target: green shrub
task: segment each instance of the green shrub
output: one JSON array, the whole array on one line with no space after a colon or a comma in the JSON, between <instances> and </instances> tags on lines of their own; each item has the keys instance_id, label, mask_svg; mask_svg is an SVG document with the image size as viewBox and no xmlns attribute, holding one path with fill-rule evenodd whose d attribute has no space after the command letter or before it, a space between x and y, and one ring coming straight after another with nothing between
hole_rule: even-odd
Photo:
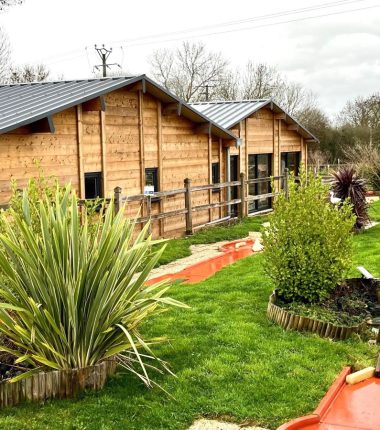
<instances>
[{"instance_id":1,"label":"green shrub","mask_svg":"<svg viewBox=\"0 0 380 430\"><path fill-rule=\"evenodd\" d=\"M352 229L355 221L350 205L345 203L339 207L330 204L328 200L329 187L322 184L321 179L311 174L307 175L302 167L298 182L291 176L289 182L289 199L282 193L276 197L274 204L274 212L271 218L270 225L263 236L265 268L266 272L273 281L280 296L286 301L316 302L328 296L342 278L349 267L352 251Z\"/></svg>"},{"instance_id":2,"label":"green shrub","mask_svg":"<svg viewBox=\"0 0 380 430\"><path fill-rule=\"evenodd\" d=\"M57 186L54 195L43 195L37 206L33 206L29 200L28 189L24 190L21 202L22 211L11 209L1 214L3 231L0 235L0 269L7 281L2 286L0 292L3 301L0 305L0 334L4 334L14 347L1 346L0 350L6 351L18 357L16 361L34 367L24 377L42 368L58 369L81 368L92 365L113 356L126 368L140 377L148 385L152 385L146 369L155 363L167 369L166 365L152 353L151 345L163 341L164 338L145 339L140 332L141 322L167 309L167 305L184 306L178 302L164 295L170 287L163 282L150 286L145 285L146 278L162 254L162 248L147 256L153 243L147 233L147 226L134 238L134 223L123 216L123 209L115 216L112 202L93 228L89 229L88 215L78 210L78 200L69 185L63 188ZM143 271L138 275L142 262L144 262Z\"/></svg>"}]
</instances>

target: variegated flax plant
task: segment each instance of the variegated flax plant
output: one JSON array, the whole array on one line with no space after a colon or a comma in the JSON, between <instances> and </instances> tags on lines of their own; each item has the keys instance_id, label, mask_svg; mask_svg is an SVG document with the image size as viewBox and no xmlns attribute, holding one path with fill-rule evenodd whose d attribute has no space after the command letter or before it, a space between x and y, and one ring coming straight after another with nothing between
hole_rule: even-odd
<instances>
[{"instance_id":1,"label":"variegated flax plant","mask_svg":"<svg viewBox=\"0 0 380 430\"><path fill-rule=\"evenodd\" d=\"M122 209L115 216L112 200L103 215L98 217L95 227L89 228L89 218L79 212L77 198L69 185L62 189L57 185L54 195L45 196L32 208L33 200L28 198L28 189L24 191L22 197L22 210L9 209L0 215L2 230L0 237L0 266L2 274L0 313L0 332L7 341L0 349L14 355L15 363L30 369L13 379L20 379L41 370L83 368L114 357L122 366L139 377L148 387L154 384L148 375L147 369L169 370L167 365L152 352L151 345L164 341L164 337L146 339L138 329L143 321L166 310L171 306L186 306L165 295L171 286L162 281L150 286L145 285L148 275L159 259L163 249L152 251L152 240L148 233L148 224L136 236L135 222L124 218Z\"/></svg>"}]
</instances>

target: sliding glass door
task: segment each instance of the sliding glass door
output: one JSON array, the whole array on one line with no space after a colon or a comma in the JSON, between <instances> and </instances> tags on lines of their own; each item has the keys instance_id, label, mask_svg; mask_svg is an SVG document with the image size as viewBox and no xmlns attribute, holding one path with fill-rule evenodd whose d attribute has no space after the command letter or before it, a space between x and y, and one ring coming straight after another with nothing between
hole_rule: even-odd
<instances>
[{"instance_id":1,"label":"sliding glass door","mask_svg":"<svg viewBox=\"0 0 380 430\"><path fill-rule=\"evenodd\" d=\"M248 156L248 179L257 179L270 177L272 173L272 154L253 154ZM249 184L249 195L254 196L271 193L271 183L268 181ZM251 213L271 208L272 199L268 197L256 200L249 203L249 213Z\"/></svg>"}]
</instances>

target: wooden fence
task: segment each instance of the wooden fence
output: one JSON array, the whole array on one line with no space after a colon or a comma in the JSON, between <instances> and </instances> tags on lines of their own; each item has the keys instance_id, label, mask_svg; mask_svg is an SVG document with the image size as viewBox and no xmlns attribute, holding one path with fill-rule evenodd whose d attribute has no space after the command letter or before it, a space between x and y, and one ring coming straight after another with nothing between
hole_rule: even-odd
<instances>
[{"instance_id":1,"label":"wooden fence","mask_svg":"<svg viewBox=\"0 0 380 430\"><path fill-rule=\"evenodd\" d=\"M288 191L288 181L289 173L286 168L284 175L278 176L266 177L255 179L246 179L245 174L241 172L239 181L233 181L215 184L199 185L192 186L192 181L188 177L184 181L184 187L179 189L169 190L147 195L142 194L129 196L123 196L121 187L114 188L114 195L115 211L118 212L124 203L133 202L139 202L144 210L144 216L137 218L135 223L143 224L162 220L185 215L185 234L189 235L193 234L195 228L201 228L211 224L209 223L195 225L193 218L193 214L203 211L208 211L218 208L227 208L227 215L214 220L210 223L222 222L235 217L231 213L231 207L238 206L237 217L241 219L248 215L248 207L249 203L259 200L275 197L282 188L287 195ZM174 196L182 196L183 202L182 208L165 212L152 213L152 201ZM227 190L223 201L198 205L192 205L194 193L208 191L223 190ZM268 183L272 189L270 193L251 195L248 192L248 185L258 183ZM231 198L231 189L235 187L238 189L238 198Z\"/></svg>"},{"instance_id":2,"label":"wooden fence","mask_svg":"<svg viewBox=\"0 0 380 430\"><path fill-rule=\"evenodd\" d=\"M282 189L286 194L288 191L288 181L289 173L286 168L284 175L278 176L265 177L256 179L247 179L244 173L240 173L240 180L214 184L198 185L192 185L191 179L185 178L183 188L157 192L153 194L123 195L123 190L119 187L114 188L114 197L115 211L118 212L124 203L138 202L142 210L143 216L136 219L136 223L143 225L150 221L151 225L155 222L161 222L166 219L181 216L185 217L184 233L187 235L193 234L194 230L207 226L207 225L225 221L236 217L241 219L249 215L248 210L249 204L255 201L275 197ZM168 197L174 197L178 195L183 202L182 208L178 209L166 211L159 211L152 214L152 201L159 201ZM193 215L203 211L210 211L219 208L226 208L225 213L220 212L220 217L203 224L197 224L194 220ZM223 191L227 191L220 194L220 201L212 203L210 198L208 203L197 205L193 205L193 197L199 192L203 192L208 191L210 196L213 191ZM264 183L270 184L268 188L271 192L263 194L249 194L249 185ZM10 205L0 205L0 209L8 209ZM81 199L78 204L83 205L86 201ZM233 188L237 188L237 193L232 192ZM236 215L231 209L237 208ZM237 198L230 197L237 194ZM110 201L110 199L106 199L106 203Z\"/></svg>"}]
</instances>

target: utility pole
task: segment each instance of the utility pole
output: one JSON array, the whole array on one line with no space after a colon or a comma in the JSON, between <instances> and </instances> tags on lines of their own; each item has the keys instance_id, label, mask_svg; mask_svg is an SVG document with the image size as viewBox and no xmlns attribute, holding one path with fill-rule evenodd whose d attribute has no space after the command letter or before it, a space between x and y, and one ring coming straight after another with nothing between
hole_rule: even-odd
<instances>
[{"instance_id":1,"label":"utility pole","mask_svg":"<svg viewBox=\"0 0 380 430\"><path fill-rule=\"evenodd\" d=\"M216 86L214 85L207 84L200 86L202 87L206 90L201 94L205 96L205 101L209 101L209 94L210 96L209 88L212 88Z\"/></svg>"},{"instance_id":2,"label":"utility pole","mask_svg":"<svg viewBox=\"0 0 380 430\"><path fill-rule=\"evenodd\" d=\"M112 65L113 66L117 66L121 68L120 64L116 63L107 63L108 58L112 52L112 48L109 49L105 48L104 43L100 48L95 45L95 49L101 59L102 63L101 65L95 65L94 67L98 70L102 69L102 76L105 77L107 76L107 68L110 69Z\"/></svg>"}]
</instances>

